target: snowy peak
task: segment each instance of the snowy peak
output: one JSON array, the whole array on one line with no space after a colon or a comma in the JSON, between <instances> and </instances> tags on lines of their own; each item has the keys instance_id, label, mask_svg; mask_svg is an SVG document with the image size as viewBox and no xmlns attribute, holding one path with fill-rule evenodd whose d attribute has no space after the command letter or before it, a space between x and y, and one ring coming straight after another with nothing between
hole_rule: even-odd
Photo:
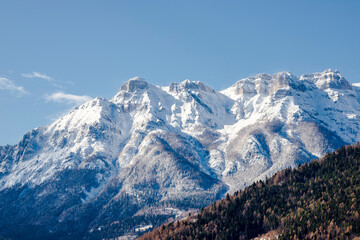
<instances>
[{"instance_id":1,"label":"snowy peak","mask_svg":"<svg viewBox=\"0 0 360 240\"><path fill-rule=\"evenodd\" d=\"M149 95L157 95L162 90L157 87L153 85L148 83L145 79L139 77L135 77L130 79L121 86L119 92L110 100L116 104L124 106L126 111L133 110L135 106L143 103L143 101L149 100Z\"/></svg>"},{"instance_id":2,"label":"snowy peak","mask_svg":"<svg viewBox=\"0 0 360 240\"><path fill-rule=\"evenodd\" d=\"M229 88L222 91L222 93L228 96L233 99L238 99L241 95L249 96L253 96L258 94L263 96L267 96L272 94L280 89L292 89L302 91L304 91L306 88L304 84L298 80L298 78L289 72L280 72L272 75L266 74L259 74L252 77L247 78L239 80L233 85Z\"/></svg>"},{"instance_id":3,"label":"snowy peak","mask_svg":"<svg viewBox=\"0 0 360 240\"><path fill-rule=\"evenodd\" d=\"M272 92L276 91L278 89L290 87L293 88L297 88L294 86L298 85L296 83L298 82L298 78L291 73L289 72L281 72L273 75L272 88Z\"/></svg>"},{"instance_id":4,"label":"snowy peak","mask_svg":"<svg viewBox=\"0 0 360 240\"><path fill-rule=\"evenodd\" d=\"M169 91L172 92L178 93L182 91L193 91L197 92L202 91L207 91L215 93L215 90L207 86L201 82L199 81L191 81L188 79L187 79L180 83L172 83L170 86Z\"/></svg>"},{"instance_id":5,"label":"snowy peak","mask_svg":"<svg viewBox=\"0 0 360 240\"><path fill-rule=\"evenodd\" d=\"M90 125L96 122L101 121L104 117L105 112L109 107L110 103L107 99L98 97L83 104L75 108L70 112L66 115L62 117L49 126L48 130L54 129L59 130L64 130L68 131L76 129L84 125Z\"/></svg>"},{"instance_id":6,"label":"snowy peak","mask_svg":"<svg viewBox=\"0 0 360 240\"><path fill-rule=\"evenodd\" d=\"M199 81L190 81L188 79L180 83L173 83L168 87L162 88L171 96L177 100L177 105L172 105L173 114L172 118L176 117L180 120L182 127L191 131L195 128L203 129L208 127L213 128L221 128L224 124L228 124L234 120L234 116L229 112L234 102L230 99L222 94L207 86Z\"/></svg>"},{"instance_id":7,"label":"snowy peak","mask_svg":"<svg viewBox=\"0 0 360 240\"><path fill-rule=\"evenodd\" d=\"M149 87L149 85L144 78L136 77L130 79L121 86L120 90L130 92L134 92L140 90L148 89Z\"/></svg>"},{"instance_id":8,"label":"snowy peak","mask_svg":"<svg viewBox=\"0 0 360 240\"><path fill-rule=\"evenodd\" d=\"M318 88L322 90L330 89L347 90L352 90L351 86L347 81L340 73L340 72L336 70L328 69L323 72L319 73L301 75L300 80L303 80L308 81L314 83L317 87Z\"/></svg>"},{"instance_id":9,"label":"snowy peak","mask_svg":"<svg viewBox=\"0 0 360 240\"><path fill-rule=\"evenodd\" d=\"M249 78L241 79L229 88L222 91L225 95L237 100L241 95L254 95L258 94L263 95L270 95L280 89L286 89L300 91L312 90L316 88L322 90L332 89L335 90L352 90L352 86L347 81L337 70L328 69L323 72L310 74L305 74L298 78L289 72L280 72L272 75L266 74L259 74Z\"/></svg>"}]
</instances>

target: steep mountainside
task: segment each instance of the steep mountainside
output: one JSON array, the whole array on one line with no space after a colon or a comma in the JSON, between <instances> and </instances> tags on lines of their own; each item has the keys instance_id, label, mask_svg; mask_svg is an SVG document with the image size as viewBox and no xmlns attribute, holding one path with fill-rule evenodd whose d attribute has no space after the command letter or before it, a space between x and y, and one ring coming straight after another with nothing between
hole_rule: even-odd
<instances>
[{"instance_id":1,"label":"steep mountainside","mask_svg":"<svg viewBox=\"0 0 360 240\"><path fill-rule=\"evenodd\" d=\"M241 80L222 92L218 92L200 82L185 81L165 87L155 86L139 78L131 79L122 85L119 91L111 100L96 98L76 108L50 125L35 129L27 133L18 145L0 147L0 201L4 203L0 207L0 236L16 238L29 238L35 235L39 238L93 238L123 236L135 236L169 219L180 218L186 211L203 207L218 199L227 192L231 193L250 184L255 180L263 179L281 169L297 165L318 157L345 144L352 144L360 139L360 88L347 82L337 71L328 70L321 73L303 75L299 78L287 72L271 75L263 74Z\"/></svg>"},{"instance_id":2,"label":"steep mountainside","mask_svg":"<svg viewBox=\"0 0 360 240\"><path fill-rule=\"evenodd\" d=\"M200 213L190 216L185 220L165 225L155 229L152 233L147 233L138 240L156 239L251 239L271 232L273 239L350 239L360 235L360 143L354 146L347 146L326 155L323 159L303 165L293 170L289 169L283 170L264 182L259 181L232 196L227 195L226 198L202 209Z\"/></svg>"}]
</instances>

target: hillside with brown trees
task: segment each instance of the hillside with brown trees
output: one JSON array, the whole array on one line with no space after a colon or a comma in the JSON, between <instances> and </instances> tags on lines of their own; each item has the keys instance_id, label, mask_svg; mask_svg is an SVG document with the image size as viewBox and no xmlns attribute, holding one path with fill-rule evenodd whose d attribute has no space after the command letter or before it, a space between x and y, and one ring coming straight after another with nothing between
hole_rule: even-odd
<instances>
[{"instance_id":1,"label":"hillside with brown trees","mask_svg":"<svg viewBox=\"0 0 360 240\"><path fill-rule=\"evenodd\" d=\"M273 230L277 230L279 239L352 239L360 234L360 143L353 146L345 146L334 152L328 154L322 159L305 164L295 169L286 169L279 172L269 179L257 182L231 196L227 195L224 199L216 202L184 220L164 225L140 237L141 240L156 239L251 239L262 235Z\"/></svg>"}]
</instances>

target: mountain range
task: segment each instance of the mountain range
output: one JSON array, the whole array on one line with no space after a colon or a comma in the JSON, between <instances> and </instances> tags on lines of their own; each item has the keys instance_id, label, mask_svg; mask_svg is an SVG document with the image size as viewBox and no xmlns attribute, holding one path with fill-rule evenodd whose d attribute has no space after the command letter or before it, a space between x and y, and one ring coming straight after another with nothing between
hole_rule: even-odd
<instances>
[{"instance_id":1,"label":"mountain range","mask_svg":"<svg viewBox=\"0 0 360 240\"><path fill-rule=\"evenodd\" d=\"M288 72L282 72L271 75L261 74L240 80L223 91L217 91L202 83L188 80L165 87L155 86L138 77L128 80L111 100L96 98L76 108L50 125L34 129L27 133L17 145L0 146L0 236L15 239L94 239L121 237L125 239L131 239L164 222L180 218L223 197L227 193L232 193L285 168L292 167L317 158L346 144L352 144L360 140L360 84L349 84L337 70L327 70L321 73L307 74L297 77Z\"/></svg>"}]
</instances>

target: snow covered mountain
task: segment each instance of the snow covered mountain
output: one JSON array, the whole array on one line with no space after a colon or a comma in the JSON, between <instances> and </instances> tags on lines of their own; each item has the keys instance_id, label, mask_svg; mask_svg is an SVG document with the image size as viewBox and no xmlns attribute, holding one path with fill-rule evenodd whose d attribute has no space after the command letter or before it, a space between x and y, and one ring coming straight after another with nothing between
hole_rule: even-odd
<instances>
[{"instance_id":1,"label":"snow covered mountain","mask_svg":"<svg viewBox=\"0 0 360 240\"><path fill-rule=\"evenodd\" d=\"M78 107L50 125L32 130L25 135L18 145L0 147L0 203L0 236L25 239L35 236L39 239L95 239L122 236L130 238L153 226L173 218L180 218L186 211L202 207L221 197L225 193L237 190L258 179L264 178L283 168L293 166L318 157L345 144L352 144L360 140L360 87L356 84L350 85L338 71L328 70L321 73L303 75L299 78L285 71L271 75L262 74L240 80L227 89L219 92L201 83L187 80L164 87L155 86L140 78L133 78L126 82L112 99L96 98Z\"/></svg>"}]
</instances>

